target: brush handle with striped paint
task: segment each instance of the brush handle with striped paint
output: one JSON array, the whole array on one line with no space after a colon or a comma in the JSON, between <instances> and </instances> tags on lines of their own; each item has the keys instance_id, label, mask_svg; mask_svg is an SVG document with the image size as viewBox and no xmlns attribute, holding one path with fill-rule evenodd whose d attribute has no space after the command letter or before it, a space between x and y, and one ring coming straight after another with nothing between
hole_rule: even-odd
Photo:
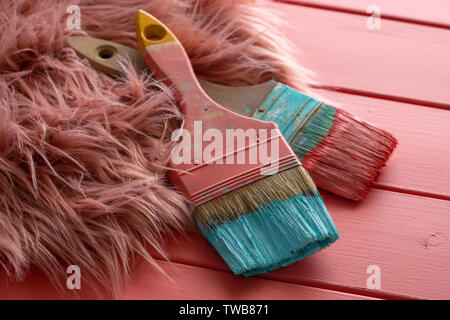
<instances>
[{"instance_id":1,"label":"brush handle with striped paint","mask_svg":"<svg viewBox=\"0 0 450 320\"><path fill-rule=\"evenodd\" d=\"M193 153L187 163L174 163L173 157L170 166L175 169L169 172L169 178L194 204L199 205L236 189L265 177L264 169L271 168L276 161L277 171L282 171L300 165L299 160L286 141L275 123L267 122L248 118L235 113L219 105L208 96L201 87L195 75L185 50L173 34L159 21L141 9L138 13L136 25L138 42L145 61L157 78L176 91L176 98L182 109L185 119L184 129L190 134L183 135L183 139L191 138L190 149ZM212 159L207 160L203 159L202 131L212 129L226 137L226 130L255 130L257 135L255 141L248 140L242 145L237 147L233 136L233 150L229 149L223 142L221 152ZM273 146L278 149L278 158L269 162L263 160L260 155L260 150L269 150ZM228 164L229 158L237 159L240 154L246 163ZM258 159L254 162L249 160L251 154L256 154ZM195 121L201 121L201 129L195 127ZM272 154L276 151L270 150Z\"/></svg>"}]
</instances>

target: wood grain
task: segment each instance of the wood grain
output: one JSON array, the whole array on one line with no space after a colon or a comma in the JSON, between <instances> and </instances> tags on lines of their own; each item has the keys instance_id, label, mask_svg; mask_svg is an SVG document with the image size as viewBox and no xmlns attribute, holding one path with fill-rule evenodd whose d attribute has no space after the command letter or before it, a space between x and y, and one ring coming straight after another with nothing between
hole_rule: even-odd
<instances>
[{"instance_id":1,"label":"wood grain","mask_svg":"<svg viewBox=\"0 0 450 320\"><path fill-rule=\"evenodd\" d=\"M328 248L302 261L262 276L267 278L367 295L386 298L450 299L450 218L450 202L446 201L380 190L373 190L366 200L360 203L355 203L324 193L324 199L342 238ZM180 240L179 244L172 242L167 246L172 259L180 263L205 267L220 270L229 270L208 242L199 236L191 236L188 241ZM381 270L381 289L367 289L366 282L369 275L366 272L369 265L378 265Z\"/></svg>"},{"instance_id":2,"label":"wood grain","mask_svg":"<svg viewBox=\"0 0 450 320\"><path fill-rule=\"evenodd\" d=\"M294 3L300 5L347 12L359 14L363 15L367 15L367 8L372 5L377 5L381 10L381 17L383 18L419 24L433 25L433 26L450 28L450 19L448 13L450 10L450 2L446 0L435 0L429 1L425 4L421 1L399 0L341 0L337 1L329 0L275 0L281 2Z\"/></svg>"},{"instance_id":3,"label":"wood grain","mask_svg":"<svg viewBox=\"0 0 450 320\"><path fill-rule=\"evenodd\" d=\"M281 300L306 299L371 299L362 296L283 282L273 280L253 278L236 277L228 272L218 271L208 269L161 261L160 263L167 276L158 272L150 265L144 262L140 263L134 271L132 277L121 294L120 299L182 299L251 299L264 300L268 299ZM93 291L88 288L86 284L82 284L82 289L78 291L66 290L60 293L55 290L44 276L39 271L34 271L25 282L13 282L7 285L4 273L0 275L0 299L94 299L98 298Z\"/></svg>"},{"instance_id":4,"label":"wood grain","mask_svg":"<svg viewBox=\"0 0 450 320\"><path fill-rule=\"evenodd\" d=\"M450 53L450 34L447 30L393 21L383 21L382 30L369 30L366 26L366 17L276 2L269 2L268 6L278 11L289 24L284 31L290 40L305 53L299 55L299 60L306 67L316 73L315 79L324 85L346 88L371 94L378 93L411 102L444 108L450 108L450 63L448 57Z\"/></svg>"},{"instance_id":5,"label":"wood grain","mask_svg":"<svg viewBox=\"0 0 450 320\"><path fill-rule=\"evenodd\" d=\"M315 90L316 93L326 100L333 101L333 104L374 125L390 132L397 138L399 143L392 156L378 178L375 186L391 189L399 190L410 193L430 196L445 199L450 199L450 152L450 131L448 127L450 123L450 112L446 110L425 107L379 99L363 97L325 90Z\"/></svg>"}]
</instances>

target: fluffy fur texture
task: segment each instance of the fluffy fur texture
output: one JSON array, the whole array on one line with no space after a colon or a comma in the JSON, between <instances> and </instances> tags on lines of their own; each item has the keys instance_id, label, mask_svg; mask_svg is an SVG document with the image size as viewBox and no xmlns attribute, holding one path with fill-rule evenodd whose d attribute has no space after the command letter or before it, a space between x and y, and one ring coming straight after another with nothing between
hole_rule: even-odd
<instances>
[{"instance_id":1,"label":"fluffy fur texture","mask_svg":"<svg viewBox=\"0 0 450 320\"><path fill-rule=\"evenodd\" d=\"M39 268L58 286L64 284L66 265L77 265L81 268L85 285L98 282L116 296L138 258L143 257L158 267L146 250L150 247L164 255L161 244L166 234L174 230L185 231L193 227L185 201L166 181L165 168L172 145L169 139L171 131L182 123L182 118L168 89L146 76L138 76L129 69L125 79L112 79L94 71L63 43L68 35L81 34L112 40L136 48L134 21L137 8L150 12L169 26L183 43L199 76L229 85L256 84L273 78L300 89L306 89L303 70L294 63L287 43L275 30L271 13L252 2L213 0L154 0L106 1L0 0L0 264L12 278L22 278L31 266ZM81 8L81 31L71 31L66 29L67 7L75 4Z\"/></svg>"}]
</instances>

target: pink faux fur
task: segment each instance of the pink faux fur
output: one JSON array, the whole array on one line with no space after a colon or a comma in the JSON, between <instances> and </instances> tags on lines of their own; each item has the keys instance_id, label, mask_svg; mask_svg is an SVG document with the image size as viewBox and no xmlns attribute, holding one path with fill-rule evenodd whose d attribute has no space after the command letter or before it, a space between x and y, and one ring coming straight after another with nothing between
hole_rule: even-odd
<instances>
[{"instance_id":1,"label":"pink faux fur","mask_svg":"<svg viewBox=\"0 0 450 320\"><path fill-rule=\"evenodd\" d=\"M118 0L106 1L0 0L0 264L11 277L21 279L32 265L40 269L58 286L62 286L67 265L79 265L85 284L99 283L116 296L137 258L143 257L158 267L146 250L150 247L164 255L161 242L172 230L185 231L193 227L185 201L166 181L165 168L172 145L168 138L172 130L181 124L182 119L170 91L158 82L145 77L139 77L130 70L125 79L115 80L94 71L85 61L81 61L64 43L68 35L83 34L112 40L136 48L134 22L137 9L144 9L159 18L171 28L184 44L199 77L230 85L255 84L273 78L304 90L304 70L294 64L288 43L276 32L275 21L268 10L253 2L214 0L195 1L191 0ZM74 4L81 6L81 31L66 30L66 8Z\"/></svg>"}]
</instances>

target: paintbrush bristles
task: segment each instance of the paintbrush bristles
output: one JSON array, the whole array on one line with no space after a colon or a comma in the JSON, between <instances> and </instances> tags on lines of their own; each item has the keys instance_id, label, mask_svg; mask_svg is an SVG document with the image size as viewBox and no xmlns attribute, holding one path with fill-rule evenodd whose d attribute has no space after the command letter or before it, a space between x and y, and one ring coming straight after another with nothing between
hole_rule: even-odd
<instances>
[{"instance_id":1,"label":"paintbrush bristles","mask_svg":"<svg viewBox=\"0 0 450 320\"><path fill-rule=\"evenodd\" d=\"M236 219L241 216L257 211L262 205L267 204L272 201L283 201L299 195L309 196L312 195L317 195L317 189L309 175L301 165L295 167L267 177L249 184L208 202L196 208L194 212L194 217L197 222L207 226L212 224L217 225Z\"/></svg>"},{"instance_id":2,"label":"paintbrush bristles","mask_svg":"<svg viewBox=\"0 0 450 320\"><path fill-rule=\"evenodd\" d=\"M397 140L389 133L357 119L341 110L327 106L320 109L318 114L309 122L292 144L293 149L309 172L317 185L324 189L346 198L358 201L364 199L367 195L376 178L397 144ZM329 131L326 130L331 116L333 118Z\"/></svg>"}]
</instances>

